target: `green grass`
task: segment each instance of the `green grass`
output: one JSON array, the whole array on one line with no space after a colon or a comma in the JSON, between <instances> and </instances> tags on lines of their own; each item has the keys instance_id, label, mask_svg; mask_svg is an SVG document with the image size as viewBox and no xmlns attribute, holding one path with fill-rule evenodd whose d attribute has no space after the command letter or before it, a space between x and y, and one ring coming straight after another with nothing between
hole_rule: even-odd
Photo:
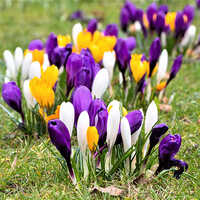
<instances>
[{"instance_id":1,"label":"green grass","mask_svg":"<svg viewBox=\"0 0 200 200\"><path fill-rule=\"evenodd\" d=\"M116 199L107 194L95 193L91 193L90 190L96 183L88 183L84 180L81 180L77 188L73 186L58 162L45 145L57 152L55 148L50 143L47 135L37 140L23 137L23 133L17 130L15 126L3 112L0 113L0 199ZM167 92L168 97L175 91L175 98L172 104L173 110L168 113L160 112L160 121L169 125L169 132L174 133L180 133L182 137L182 145L177 157L189 163L188 173L184 173L180 180L172 179L172 173L161 174L161 176L153 178L148 182L142 183L137 186L133 184L133 177L129 177L120 171L117 176L113 176L112 180L108 181L98 178L98 185L103 186L114 185L121 188L125 191L122 197L126 199L199 199L200 193L199 188L200 170L200 125L197 120L200 119L200 92L199 88L200 84L200 63L185 63L176 78L168 87ZM40 38L45 42L46 38L50 32L61 33L71 33L71 28L74 22L70 22L67 18L70 13L78 8L82 9L90 16L100 15L104 17L103 25L113 22L118 23L119 12L122 1L116 0L109 3L105 0L98 0L94 1L84 0L75 1L67 0L56 0L30 1L26 0L23 7L20 7L19 0L14 0L12 7L5 7L5 1L2 0L0 4L0 59L2 59L2 53L4 49L9 49L13 50L19 45L25 49L30 41L36 38ZM183 8L185 4L195 2L187 0L181 1L176 0L172 1L164 1L169 3L171 9L176 9ZM143 8L147 6L147 1L137 1L137 5ZM4 67L1 63L0 68L1 75L5 70ZM194 24L198 24L197 16ZM0 81L2 82L2 74ZM120 200L120 197L115 198Z\"/></svg>"}]
</instances>

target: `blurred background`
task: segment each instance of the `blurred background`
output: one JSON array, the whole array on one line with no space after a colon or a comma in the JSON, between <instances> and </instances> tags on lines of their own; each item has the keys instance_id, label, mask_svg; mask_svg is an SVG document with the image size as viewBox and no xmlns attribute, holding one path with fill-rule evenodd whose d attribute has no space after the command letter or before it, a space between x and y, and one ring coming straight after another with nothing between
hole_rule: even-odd
<instances>
[{"instance_id":1,"label":"blurred background","mask_svg":"<svg viewBox=\"0 0 200 200\"><path fill-rule=\"evenodd\" d=\"M0 58L2 58L2 54L3 50L7 49L14 50L16 46L21 46L24 50L32 39L40 38L45 42L47 37L51 31L57 34L71 34L71 30L74 23L79 22L79 20L71 20L70 15L77 10L81 10L84 14L87 19L93 18L94 17L100 20L102 28L106 26L106 24L111 23L115 23L119 24L119 13L121 8L124 1L122 0L51 0L0 0ZM171 11L175 11L183 8L186 4L190 4L195 5L195 0L158 0L157 3L167 3ZM153 0L131 0L138 7L145 9ZM199 13L196 12L195 25L199 24L197 19ZM87 23L86 19L82 24Z\"/></svg>"}]
</instances>

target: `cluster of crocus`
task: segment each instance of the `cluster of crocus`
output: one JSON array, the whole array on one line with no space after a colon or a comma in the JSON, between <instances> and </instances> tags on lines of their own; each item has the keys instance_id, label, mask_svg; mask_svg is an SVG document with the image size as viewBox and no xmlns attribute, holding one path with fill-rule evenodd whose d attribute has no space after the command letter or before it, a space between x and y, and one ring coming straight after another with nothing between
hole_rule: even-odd
<instances>
[{"instance_id":1,"label":"cluster of crocus","mask_svg":"<svg viewBox=\"0 0 200 200\"><path fill-rule=\"evenodd\" d=\"M196 31L196 27L192 23L194 16L194 7L190 5L186 5L183 10L177 12L173 12L169 11L167 5L162 5L158 6L155 2L149 5L145 11L136 7L131 1L127 0L121 10L120 15L120 19L121 29L125 32L131 32L143 31L145 38L148 34L148 30L151 35L155 33L160 37L162 42L162 46L168 49L169 52L173 47L178 46L183 49L192 43L194 39Z\"/></svg>"},{"instance_id":2,"label":"cluster of crocus","mask_svg":"<svg viewBox=\"0 0 200 200\"><path fill-rule=\"evenodd\" d=\"M158 120L158 113L156 105L153 101L149 106L146 113L145 120L142 110L135 110L128 112L119 101L115 100L111 102L107 107L102 99L93 99L91 94L88 88L84 86L79 86L74 92L72 100L72 104L68 103L72 109L69 109L68 120L71 119L71 123L64 123L63 119L59 118L48 121L48 130L51 140L66 161L69 169L70 176L75 184L76 176L74 173L73 167L80 169L78 173L76 169L77 177L84 173L84 178L90 177L89 168L95 168L91 171L95 171L100 168L108 175L112 174L116 168L116 166L124 166L125 171L139 175L143 173L149 158L152 154L152 151L159 142L161 137L168 131L168 126L162 123L155 125ZM168 169L174 166L180 168L174 172L175 176L178 179L182 173L188 168L187 163L178 160L174 158L175 154L179 151L180 145L180 135L174 135L168 134L161 142L159 146L159 166L155 173L157 174L163 170ZM71 143L70 139L74 121L75 125L74 127L77 134L77 139L80 150L76 148L71 147ZM74 165L71 164L71 158L70 156L72 149L77 152L75 154L81 154L82 159ZM90 164L91 160L95 164L91 166ZM61 111L67 113L67 109Z\"/></svg>"}]
</instances>

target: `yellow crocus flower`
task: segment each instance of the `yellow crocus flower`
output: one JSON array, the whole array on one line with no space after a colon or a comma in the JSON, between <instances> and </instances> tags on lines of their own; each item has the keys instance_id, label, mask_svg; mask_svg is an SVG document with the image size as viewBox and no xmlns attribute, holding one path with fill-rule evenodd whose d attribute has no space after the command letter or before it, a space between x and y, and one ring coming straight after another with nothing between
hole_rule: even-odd
<instances>
[{"instance_id":1,"label":"yellow crocus flower","mask_svg":"<svg viewBox=\"0 0 200 200\"><path fill-rule=\"evenodd\" d=\"M175 30L175 26L176 12L168 12L165 16L165 24L168 25L169 25L171 31L174 31Z\"/></svg>"},{"instance_id":2,"label":"yellow crocus flower","mask_svg":"<svg viewBox=\"0 0 200 200\"><path fill-rule=\"evenodd\" d=\"M59 47L64 47L71 42L71 37L68 35L64 36L66 35L58 35L57 38L57 43Z\"/></svg>"},{"instance_id":3,"label":"yellow crocus flower","mask_svg":"<svg viewBox=\"0 0 200 200\"><path fill-rule=\"evenodd\" d=\"M88 48L90 44L92 39L92 35L90 31L89 33L85 28L85 30L79 33L77 39L78 50L81 51L81 49L86 48Z\"/></svg>"},{"instance_id":4,"label":"yellow crocus flower","mask_svg":"<svg viewBox=\"0 0 200 200\"><path fill-rule=\"evenodd\" d=\"M96 150L96 148L98 144L99 136L97 128L94 126L90 126L89 128L88 126L87 133L87 140L88 146L91 152L94 153Z\"/></svg>"},{"instance_id":5,"label":"yellow crocus flower","mask_svg":"<svg viewBox=\"0 0 200 200\"><path fill-rule=\"evenodd\" d=\"M42 67L44 60L44 50L38 50L36 49L32 51L27 49L26 49L24 53L24 57L25 56L29 53L33 54L32 55L32 62L37 61L39 62Z\"/></svg>"},{"instance_id":6,"label":"yellow crocus flower","mask_svg":"<svg viewBox=\"0 0 200 200\"><path fill-rule=\"evenodd\" d=\"M159 91L163 90L166 86L166 81L164 81L160 82L156 87L156 90Z\"/></svg>"}]
</instances>

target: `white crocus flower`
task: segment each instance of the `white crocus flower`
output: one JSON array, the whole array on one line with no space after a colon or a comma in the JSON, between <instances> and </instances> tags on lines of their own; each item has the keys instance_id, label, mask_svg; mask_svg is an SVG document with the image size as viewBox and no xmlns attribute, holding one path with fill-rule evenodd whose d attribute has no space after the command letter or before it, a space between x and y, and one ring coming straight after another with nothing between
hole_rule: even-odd
<instances>
[{"instance_id":1,"label":"white crocus flower","mask_svg":"<svg viewBox=\"0 0 200 200\"><path fill-rule=\"evenodd\" d=\"M50 65L49 59L48 58L48 54L45 53L44 56L44 60L43 64L42 68L43 66L43 71L46 71L47 67L51 66Z\"/></svg>"},{"instance_id":2,"label":"white crocus flower","mask_svg":"<svg viewBox=\"0 0 200 200\"><path fill-rule=\"evenodd\" d=\"M97 98L101 98L108 87L109 83L109 77L107 69L104 68L100 70L99 71L96 75L93 82L92 87L92 95L96 97Z\"/></svg>"},{"instance_id":3,"label":"white crocus flower","mask_svg":"<svg viewBox=\"0 0 200 200\"><path fill-rule=\"evenodd\" d=\"M74 119L75 113L73 104L70 102L62 102L62 103L60 107L59 118L65 125L68 128L70 135L71 138L72 134L74 123Z\"/></svg>"},{"instance_id":4,"label":"white crocus flower","mask_svg":"<svg viewBox=\"0 0 200 200\"><path fill-rule=\"evenodd\" d=\"M161 80L165 77L167 69L168 63L168 53L166 49L164 49L161 54L159 58L158 68L157 77L157 84L159 84Z\"/></svg>"},{"instance_id":5,"label":"white crocus flower","mask_svg":"<svg viewBox=\"0 0 200 200\"><path fill-rule=\"evenodd\" d=\"M121 131L122 140L123 142L124 152L126 152L130 149L132 145L131 144L131 132L129 123L127 118L125 117L123 117L121 121L120 129ZM127 168L129 172L130 167L129 162L129 158L127 158L126 163L126 170Z\"/></svg>"},{"instance_id":6,"label":"white crocus flower","mask_svg":"<svg viewBox=\"0 0 200 200\"><path fill-rule=\"evenodd\" d=\"M39 62L38 61L34 61L36 62L31 63L29 71L29 79L34 79L32 78L36 77L40 78L41 76L41 67Z\"/></svg>"},{"instance_id":7,"label":"white crocus flower","mask_svg":"<svg viewBox=\"0 0 200 200\"><path fill-rule=\"evenodd\" d=\"M148 107L146 112L145 121L145 136L148 136L148 139L147 140L144 146L144 156L146 156L148 146L150 141L149 140L149 134L153 127L156 123L158 120L158 112L157 107L154 101L152 101L150 105Z\"/></svg>"},{"instance_id":8,"label":"white crocus flower","mask_svg":"<svg viewBox=\"0 0 200 200\"><path fill-rule=\"evenodd\" d=\"M108 151L106 156L105 165L105 171L108 172L111 168L111 163L112 149L115 143L117 137L120 121L120 113L119 109L115 106L113 107L112 107L110 111L108 116L107 127L107 135L106 142L108 146Z\"/></svg>"},{"instance_id":9,"label":"white crocus flower","mask_svg":"<svg viewBox=\"0 0 200 200\"><path fill-rule=\"evenodd\" d=\"M142 30L141 23L138 21L137 20L134 24L135 31L137 32L141 32Z\"/></svg>"},{"instance_id":10,"label":"white crocus flower","mask_svg":"<svg viewBox=\"0 0 200 200\"><path fill-rule=\"evenodd\" d=\"M103 60L103 66L107 69L109 74L109 77L110 85L112 80L113 75L113 71L115 64L116 58L115 51L108 51L104 53Z\"/></svg>"},{"instance_id":11,"label":"white crocus flower","mask_svg":"<svg viewBox=\"0 0 200 200\"><path fill-rule=\"evenodd\" d=\"M167 36L165 32L162 32L161 35L161 41L162 47L166 47L167 43Z\"/></svg>"},{"instance_id":12,"label":"white crocus flower","mask_svg":"<svg viewBox=\"0 0 200 200\"><path fill-rule=\"evenodd\" d=\"M32 53L28 53L24 58L22 65L21 74L21 79L24 80L28 77L29 73L29 71L32 61Z\"/></svg>"},{"instance_id":13,"label":"white crocus flower","mask_svg":"<svg viewBox=\"0 0 200 200\"><path fill-rule=\"evenodd\" d=\"M89 116L87 112L88 111L83 111L79 116L77 124L77 138L80 149L83 156L83 160L84 174L84 178L87 178L89 173L87 163L86 151L87 147L87 130L90 124Z\"/></svg>"},{"instance_id":14,"label":"white crocus flower","mask_svg":"<svg viewBox=\"0 0 200 200\"><path fill-rule=\"evenodd\" d=\"M184 47L183 48L187 46L192 43L195 37L196 31L196 26L194 25L190 25L186 32L185 33L183 38L180 44L180 47Z\"/></svg>"},{"instance_id":15,"label":"white crocus flower","mask_svg":"<svg viewBox=\"0 0 200 200\"><path fill-rule=\"evenodd\" d=\"M30 109L34 108L36 104L37 103L35 99L32 95L30 89L30 85L29 87L30 80L25 80L23 84L23 92L28 108Z\"/></svg>"},{"instance_id":16,"label":"white crocus flower","mask_svg":"<svg viewBox=\"0 0 200 200\"><path fill-rule=\"evenodd\" d=\"M76 47L77 45L77 38L79 33L83 31L82 25L79 23L78 23L74 25L72 29L72 35L73 41L75 45Z\"/></svg>"},{"instance_id":17,"label":"white crocus flower","mask_svg":"<svg viewBox=\"0 0 200 200\"><path fill-rule=\"evenodd\" d=\"M23 55L23 50L19 47L18 46L15 50L14 57L15 62L15 66L17 71L18 72L21 65L22 65L24 56Z\"/></svg>"}]
</instances>

